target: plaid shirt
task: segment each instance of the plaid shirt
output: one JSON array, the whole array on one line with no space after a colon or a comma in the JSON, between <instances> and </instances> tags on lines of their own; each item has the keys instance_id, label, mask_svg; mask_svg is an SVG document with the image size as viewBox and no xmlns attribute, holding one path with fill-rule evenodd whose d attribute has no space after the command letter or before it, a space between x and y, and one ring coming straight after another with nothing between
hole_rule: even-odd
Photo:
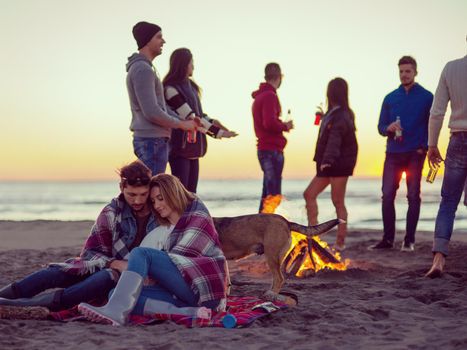
<instances>
[{"instance_id":1,"label":"plaid shirt","mask_svg":"<svg viewBox=\"0 0 467 350\"><path fill-rule=\"evenodd\" d=\"M215 228L211 217L206 207L199 199L195 199L188 207L179 220L171 233L169 237L168 250L168 254L179 270L187 283L196 294L199 294L199 303L214 300L221 300L226 298L226 276L225 265L226 259L221 249L218 234Z\"/></svg>"},{"instance_id":2,"label":"plaid shirt","mask_svg":"<svg viewBox=\"0 0 467 350\"><path fill-rule=\"evenodd\" d=\"M59 266L63 270L73 274L91 274L108 266L114 260L127 260L129 255L129 248L135 239L137 231L137 223L131 209L127 204L122 193L120 196L114 199L106 206L102 210L92 228L91 232L84 245L79 257L69 259L63 263L52 263L48 266ZM154 229L156 225L153 215L151 215L146 228L146 233Z\"/></svg>"}]
</instances>

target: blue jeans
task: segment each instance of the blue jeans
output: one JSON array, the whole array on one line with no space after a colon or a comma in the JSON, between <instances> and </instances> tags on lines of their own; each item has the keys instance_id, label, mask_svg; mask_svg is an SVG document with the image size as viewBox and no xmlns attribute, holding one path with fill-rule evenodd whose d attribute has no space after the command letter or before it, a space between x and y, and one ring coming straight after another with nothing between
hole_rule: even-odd
<instances>
[{"instance_id":1,"label":"blue jeans","mask_svg":"<svg viewBox=\"0 0 467 350\"><path fill-rule=\"evenodd\" d=\"M105 299L112 288L114 288L117 282L110 269L106 269L98 271L90 275L74 275L61 270L59 267L49 267L33 273L21 280L12 284L12 286L17 298L30 298L48 289L57 288L64 288L57 302L57 309L66 309L74 306L82 302L88 302L94 299Z\"/></svg>"},{"instance_id":2,"label":"blue jeans","mask_svg":"<svg viewBox=\"0 0 467 350\"><path fill-rule=\"evenodd\" d=\"M263 172L263 185L260 205L259 208L259 212L261 212L263 208L263 202L265 198L269 195L280 195L281 191L282 173L284 165L284 156L282 152L278 151L266 151L258 150L257 153L260 165Z\"/></svg>"},{"instance_id":3,"label":"blue jeans","mask_svg":"<svg viewBox=\"0 0 467 350\"><path fill-rule=\"evenodd\" d=\"M199 159L189 159L181 157L175 157L169 159L172 175L178 177L187 190L191 192L196 193L199 175Z\"/></svg>"},{"instance_id":4,"label":"blue jeans","mask_svg":"<svg viewBox=\"0 0 467 350\"><path fill-rule=\"evenodd\" d=\"M169 146L169 139L165 137L154 138L140 137L134 137L133 142L134 152L138 159L142 161L152 172L153 176L161 173L165 173L168 160Z\"/></svg>"},{"instance_id":5,"label":"blue jeans","mask_svg":"<svg viewBox=\"0 0 467 350\"><path fill-rule=\"evenodd\" d=\"M425 150L400 153L387 153L384 165L382 189L382 212L384 231L383 240L393 243L395 238L395 225L396 215L394 202L403 172L406 172L408 208L406 219L406 234L404 240L407 243L415 243L415 234L420 212L421 201L420 192L420 185L423 167L426 155Z\"/></svg>"},{"instance_id":6,"label":"blue jeans","mask_svg":"<svg viewBox=\"0 0 467 350\"><path fill-rule=\"evenodd\" d=\"M441 192L441 201L436 220L434 237L433 252L439 252L448 256L448 246L452 234L456 210L458 206L467 177L467 132L451 134L445 161L445 170Z\"/></svg>"},{"instance_id":7,"label":"blue jeans","mask_svg":"<svg viewBox=\"0 0 467 350\"><path fill-rule=\"evenodd\" d=\"M148 298L169 302L179 307L188 306L198 306L198 302L199 296L194 293L184 279L176 266L166 252L155 249L137 247L132 250L128 262L128 271L132 271L138 273L144 278L149 276L157 281L157 286L144 287L135 307L132 313L139 314L143 314L144 304Z\"/></svg>"}]
</instances>

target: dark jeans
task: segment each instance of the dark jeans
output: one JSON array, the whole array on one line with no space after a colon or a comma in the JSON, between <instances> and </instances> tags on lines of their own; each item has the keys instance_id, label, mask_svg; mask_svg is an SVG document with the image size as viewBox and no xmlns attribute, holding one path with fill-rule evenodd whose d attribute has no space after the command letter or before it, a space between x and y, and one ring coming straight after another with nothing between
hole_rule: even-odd
<instances>
[{"instance_id":1,"label":"dark jeans","mask_svg":"<svg viewBox=\"0 0 467 350\"><path fill-rule=\"evenodd\" d=\"M166 168L168 160L169 144L169 138L165 137L152 138L144 137L134 137L133 142L134 152L138 159L142 161L152 172L153 177L154 176L160 173L165 173Z\"/></svg>"},{"instance_id":2,"label":"dark jeans","mask_svg":"<svg viewBox=\"0 0 467 350\"><path fill-rule=\"evenodd\" d=\"M90 275L74 275L61 270L59 267L50 267L35 272L21 280L12 284L13 289L18 298L30 298L48 289L57 288L64 288L57 303L57 309L66 309L74 306L82 302L87 302L96 299L106 298L109 292L117 283L110 269L101 270Z\"/></svg>"},{"instance_id":3,"label":"dark jeans","mask_svg":"<svg viewBox=\"0 0 467 350\"><path fill-rule=\"evenodd\" d=\"M395 223L396 219L395 206L394 202L403 172L406 172L408 208L406 219L406 234L404 239L406 243L415 243L415 234L420 212L421 199L420 196L420 184L423 166L427 152L422 152L417 151L400 153L386 153L386 157L384 165L382 189L382 213L384 229L383 239L389 242L394 242L395 236Z\"/></svg>"},{"instance_id":4,"label":"dark jeans","mask_svg":"<svg viewBox=\"0 0 467 350\"><path fill-rule=\"evenodd\" d=\"M434 239L433 252L440 252L445 255L448 255L448 246L452 234L456 211L461 198L463 189L467 178L467 131L460 133L454 133L451 135L445 161L445 170L441 192L441 201L438 213L436 219Z\"/></svg>"},{"instance_id":5,"label":"dark jeans","mask_svg":"<svg viewBox=\"0 0 467 350\"><path fill-rule=\"evenodd\" d=\"M263 172L263 185L260 205L259 208L259 212L261 212L263 208L263 202L265 198L269 195L276 195L281 194L281 189L282 173L284 165L284 156L282 152L278 151L264 151L258 150L257 153L260 165Z\"/></svg>"},{"instance_id":6,"label":"dark jeans","mask_svg":"<svg viewBox=\"0 0 467 350\"><path fill-rule=\"evenodd\" d=\"M191 192L196 193L199 175L199 159L190 159L179 157L169 158L172 175L173 175L179 178L183 185Z\"/></svg>"}]
</instances>

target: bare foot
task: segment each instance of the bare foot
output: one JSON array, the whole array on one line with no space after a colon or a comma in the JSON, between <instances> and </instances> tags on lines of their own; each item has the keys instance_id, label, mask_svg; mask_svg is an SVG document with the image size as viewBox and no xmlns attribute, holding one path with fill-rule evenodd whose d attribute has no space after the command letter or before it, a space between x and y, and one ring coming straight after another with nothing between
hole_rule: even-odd
<instances>
[{"instance_id":1,"label":"bare foot","mask_svg":"<svg viewBox=\"0 0 467 350\"><path fill-rule=\"evenodd\" d=\"M426 273L425 277L430 278L437 278L441 277L442 274L444 269L445 262L445 258L443 254L438 252L434 254L433 263L431 269Z\"/></svg>"},{"instance_id":2,"label":"bare foot","mask_svg":"<svg viewBox=\"0 0 467 350\"><path fill-rule=\"evenodd\" d=\"M346 246L345 245L344 243L340 243L336 242L333 246L334 247L332 247L335 251L340 252L344 251Z\"/></svg>"}]
</instances>

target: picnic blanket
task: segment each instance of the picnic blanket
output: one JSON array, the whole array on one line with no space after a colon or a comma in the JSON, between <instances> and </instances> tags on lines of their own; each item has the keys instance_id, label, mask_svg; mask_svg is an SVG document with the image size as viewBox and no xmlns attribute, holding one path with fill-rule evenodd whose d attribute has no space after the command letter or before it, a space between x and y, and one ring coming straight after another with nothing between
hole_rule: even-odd
<instances>
[{"instance_id":1,"label":"picnic blanket","mask_svg":"<svg viewBox=\"0 0 467 350\"><path fill-rule=\"evenodd\" d=\"M171 321L189 328L198 327L223 327L222 319L228 314L233 315L236 320L236 328L246 327L259 318L266 316L272 313L288 307L287 304L278 301L270 302L256 297L244 296L229 296L227 302L227 307L225 312L214 313L210 319L204 319L191 316L169 314L155 314L146 316L130 315L129 324L140 325L145 325L163 322L164 321ZM77 306L70 309L57 312L50 312L49 318L59 321L66 322L86 319L78 311Z\"/></svg>"}]
</instances>

